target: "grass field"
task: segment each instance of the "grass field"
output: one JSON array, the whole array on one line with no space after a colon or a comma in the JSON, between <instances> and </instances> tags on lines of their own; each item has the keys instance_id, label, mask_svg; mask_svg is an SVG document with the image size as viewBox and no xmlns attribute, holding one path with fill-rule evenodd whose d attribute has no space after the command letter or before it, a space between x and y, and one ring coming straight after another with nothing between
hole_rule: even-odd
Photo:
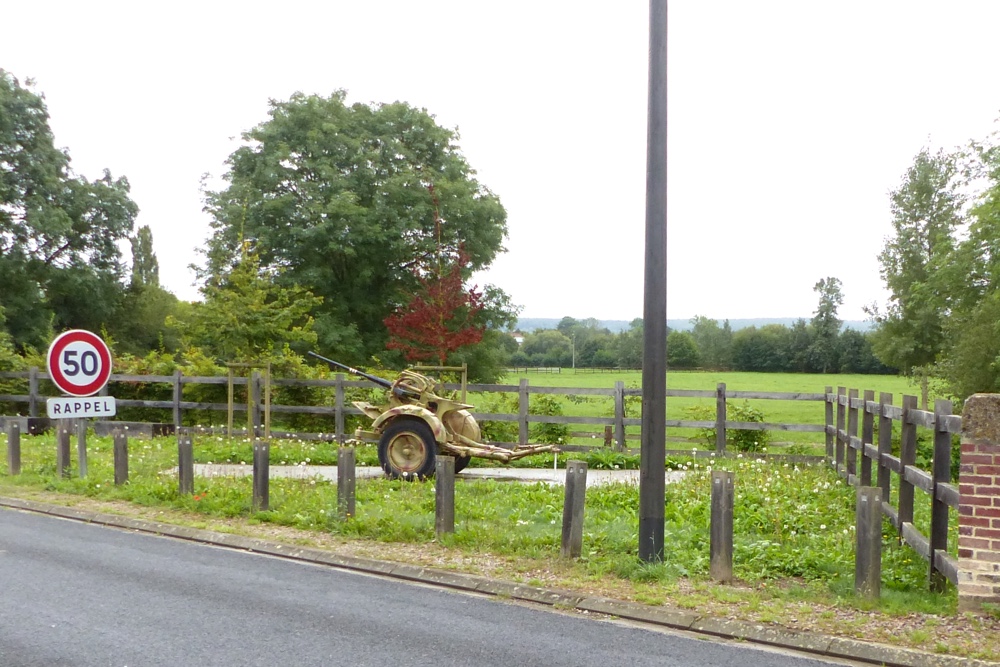
<instances>
[{"instance_id":1,"label":"grass field","mask_svg":"<svg viewBox=\"0 0 1000 667\"><path fill-rule=\"evenodd\" d=\"M714 391L719 383L725 383L728 391L748 391L802 393L822 393L827 386L852 388L892 393L896 404L900 404L902 395L917 395L920 389L905 377L880 375L763 373L696 371L669 371L667 377L667 389L709 390ZM641 388L640 371L616 373L585 373L563 368L561 373L525 373L504 377L503 384L517 385L521 378L526 378L531 386L574 388L613 388L616 381L622 381L627 388ZM749 400L749 405L762 411L766 422L796 424L823 424L825 414L823 401ZM615 413L611 397L567 397L557 396L563 415L610 417ZM796 453L822 454L825 437L820 433L781 432L772 435L772 446L798 445ZM691 411L699 406L711 409L714 415L715 399L667 397L667 419L698 420ZM709 448L707 444L699 441L695 429L668 429L668 437L676 448ZM638 418L641 404L638 400L630 400L626 406L627 417ZM491 406L497 398L472 394L469 402ZM604 432L601 427L572 426L571 432ZM593 444L593 438L585 436L570 439L571 444ZM629 427L626 432L633 437L639 434L639 427ZM742 404L742 400L732 399L729 405ZM636 447L639 443L632 441L629 446Z\"/></svg>"}]
</instances>

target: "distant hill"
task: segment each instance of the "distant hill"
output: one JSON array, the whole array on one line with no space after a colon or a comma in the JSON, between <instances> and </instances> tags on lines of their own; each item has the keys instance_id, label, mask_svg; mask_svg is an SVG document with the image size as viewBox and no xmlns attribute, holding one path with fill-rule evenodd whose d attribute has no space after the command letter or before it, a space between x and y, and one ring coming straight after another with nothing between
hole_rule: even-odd
<instances>
[{"instance_id":1,"label":"distant hill","mask_svg":"<svg viewBox=\"0 0 1000 667\"><path fill-rule=\"evenodd\" d=\"M800 318L751 318L747 319L729 319L730 325L734 331L753 326L759 327L770 324L780 324L790 327ZM518 318L518 329L522 332L530 332L540 329L555 329L562 318ZM606 328L614 333L628 330L630 321L622 320L600 320L600 326ZM871 321L861 320L846 320L843 327L863 332L870 330L872 326ZM671 330L687 331L691 329L690 320L668 319L667 324ZM808 321L810 317L804 318Z\"/></svg>"}]
</instances>

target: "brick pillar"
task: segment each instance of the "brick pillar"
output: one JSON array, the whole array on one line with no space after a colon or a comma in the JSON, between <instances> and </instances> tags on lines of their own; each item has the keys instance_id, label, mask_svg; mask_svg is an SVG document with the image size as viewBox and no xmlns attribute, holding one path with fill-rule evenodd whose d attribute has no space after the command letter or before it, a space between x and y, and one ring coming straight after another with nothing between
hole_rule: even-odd
<instances>
[{"instance_id":1,"label":"brick pillar","mask_svg":"<svg viewBox=\"0 0 1000 667\"><path fill-rule=\"evenodd\" d=\"M975 394L966 401L963 412L961 453L958 555L959 559L958 585L959 611L979 611L983 603L1000 603L1000 394Z\"/></svg>"}]
</instances>

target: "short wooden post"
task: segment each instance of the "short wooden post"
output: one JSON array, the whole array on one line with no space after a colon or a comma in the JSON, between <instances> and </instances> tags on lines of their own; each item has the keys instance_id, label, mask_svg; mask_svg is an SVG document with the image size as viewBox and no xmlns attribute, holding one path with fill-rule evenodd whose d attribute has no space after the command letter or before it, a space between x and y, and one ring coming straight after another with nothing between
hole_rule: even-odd
<instances>
[{"instance_id":1,"label":"short wooden post","mask_svg":"<svg viewBox=\"0 0 1000 667\"><path fill-rule=\"evenodd\" d=\"M860 486L872 486L872 459L868 454L866 445L874 445L874 413L869 409L874 400L875 394L873 390L865 390L863 395L864 405L862 415L861 439L862 443L861 454Z\"/></svg>"},{"instance_id":2,"label":"short wooden post","mask_svg":"<svg viewBox=\"0 0 1000 667\"><path fill-rule=\"evenodd\" d=\"M182 435L178 437L178 472L179 492L182 494L193 494L194 490L193 445L193 438L189 435Z\"/></svg>"},{"instance_id":3,"label":"short wooden post","mask_svg":"<svg viewBox=\"0 0 1000 667\"><path fill-rule=\"evenodd\" d=\"M856 513L856 544L855 591L860 595L876 598L880 596L881 566L881 544L882 500L881 489L877 487L862 487L857 488Z\"/></svg>"},{"instance_id":4,"label":"short wooden post","mask_svg":"<svg viewBox=\"0 0 1000 667\"><path fill-rule=\"evenodd\" d=\"M843 475L845 455L844 447L846 416L846 387L838 387L837 392L836 415L835 461L835 469L838 474Z\"/></svg>"},{"instance_id":5,"label":"short wooden post","mask_svg":"<svg viewBox=\"0 0 1000 667\"><path fill-rule=\"evenodd\" d=\"M613 445L614 441L613 433L613 429L612 425L605 425L604 432L604 446L609 448Z\"/></svg>"},{"instance_id":6,"label":"short wooden post","mask_svg":"<svg viewBox=\"0 0 1000 667\"><path fill-rule=\"evenodd\" d=\"M833 417L834 405L833 390L832 386L825 386L825 392L826 396L825 401L825 434L826 458L830 461L834 460L834 431L833 433L834 423Z\"/></svg>"},{"instance_id":7,"label":"short wooden post","mask_svg":"<svg viewBox=\"0 0 1000 667\"><path fill-rule=\"evenodd\" d=\"M70 473L70 439L69 424L68 420L60 420L58 424L57 431L56 463L57 473L60 477L68 477Z\"/></svg>"},{"instance_id":8,"label":"short wooden post","mask_svg":"<svg viewBox=\"0 0 1000 667\"><path fill-rule=\"evenodd\" d=\"M713 579L725 583L731 582L733 575L733 525L734 503L734 472L728 471L712 470L712 481L710 519L710 574Z\"/></svg>"},{"instance_id":9,"label":"short wooden post","mask_svg":"<svg viewBox=\"0 0 1000 667\"><path fill-rule=\"evenodd\" d=\"M624 424L625 414L625 410L624 395L625 385L623 381L616 381L614 389L615 415L615 438L617 451L624 452L627 447L626 433Z\"/></svg>"},{"instance_id":10,"label":"short wooden post","mask_svg":"<svg viewBox=\"0 0 1000 667\"><path fill-rule=\"evenodd\" d=\"M529 401L528 378L521 378L520 380L518 396L519 400L518 423L519 427L518 442L522 446L528 444L528 439L529 423L528 419L529 409Z\"/></svg>"},{"instance_id":11,"label":"short wooden post","mask_svg":"<svg viewBox=\"0 0 1000 667\"><path fill-rule=\"evenodd\" d=\"M587 475L587 465L585 461L569 460L566 466L565 497L562 530L561 557L577 558L582 554L583 532Z\"/></svg>"},{"instance_id":12,"label":"short wooden post","mask_svg":"<svg viewBox=\"0 0 1000 667\"><path fill-rule=\"evenodd\" d=\"M7 455L8 473L11 475L19 475L21 471L20 425L17 421L12 421L7 424Z\"/></svg>"},{"instance_id":13,"label":"short wooden post","mask_svg":"<svg viewBox=\"0 0 1000 667\"><path fill-rule=\"evenodd\" d=\"M455 486L455 459L451 456L437 456L435 466L435 527L436 533L439 537L446 533L455 533L455 500L454 496Z\"/></svg>"},{"instance_id":14,"label":"short wooden post","mask_svg":"<svg viewBox=\"0 0 1000 667\"><path fill-rule=\"evenodd\" d=\"M883 502L890 502L890 481L891 471L881 458L883 454L892 455L892 418L885 415L886 406L891 406L893 401L893 394L881 392L879 396L879 430L878 441L879 461L876 469L877 485L882 491Z\"/></svg>"},{"instance_id":15,"label":"short wooden post","mask_svg":"<svg viewBox=\"0 0 1000 667\"><path fill-rule=\"evenodd\" d=\"M857 401L859 397L859 390L850 388L848 396L848 420L847 433L845 439L846 465L846 472L848 483L852 485L857 485L857 463L858 459L855 441L858 436L858 412Z\"/></svg>"},{"instance_id":16,"label":"short wooden post","mask_svg":"<svg viewBox=\"0 0 1000 667\"><path fill-rule=\"evenodd\" d=\"M34 366L29 368L29 416L37 419L39 410L39 383L38 368Z\"/></svg>"},{"instance_id":17,"label":"short wooden post","mask_svg":"<svg viewBox=\"0 0 1000 667\"><path fill-rule=\"evenodd\" d=\"M354 448L341 446L338 450L337 474L338 478L337 486L338 504L338 511L341 518L346 520L355 516L356 508L356 460Z\"/></svg>"},{"instance_id":18,"label":"short wooden post","mask_svg":"<svg viewBox=\"0 0 1000 667\"><path fill-rule=\"evenodd\" d=\"M175 372L173 378L172 396L173 406L173 422L176 429L180 429L182 422L181 403L183 394L182 383L182 371L178 369Z\"/></svg>"},{"instance_id":19,"label":"short wooden post","mask_svg":"<svg viewBox=\"0 0 1000 667\"><path fill-rule=\"evenodd\" d=\"M338 444L343 446L345 439L345 415L344 411L345 403L345 389L344 385L345 377L344 373L337 373L335 376L336 383L335 388L335 437ZM353 517L353 509L351 514Z\"/></svg>"},{"instance_id":20,"label":"short wooden post","mask_svg":"<svg viewBox=\"0 0 1000 667\"><path fill-rule=\"evenodd\" d=\"M84 419L78 419L76 425L77 450L78 458L78 473L80 478L85 478L87 475L87 445L86 441L87 429L87 421Z\"/></svg>"},{"instance_id":21,"label":"short wooden post","mask_svg":"<svg viewBox=\"0 0 1000 667\"><path fill-rule=\"evenodd\" d=\"M726 426L727 411L726 402L726 383L717 383L716 400L716 454L724 454L726 449L726 437L727 439Z\"/></svg>"},{"instance_id":22,"label":"short wooden post","mask_svg":"<svg viewBox=\"0 0 1000 667\"><path fill-rule=\"evenodd\" d=\"M254 511L267 511L269 507L269 441L265 439L255 439L253 445L253 491L252 506Z\"/></svg>"},{"instance_id":23,"label":"short wooden post","mask_svg":"<svg viewBox=\"0 0 1000 667\"><path fill-rule=\"evenodd\" d=\"M917 440L916 425L910 422L910 411L917 409L917 396L903 396L903 405L900 444L900 462L902 466L915 465L916 457ZM914 514L914 486L905 479L904 470L899 476L898 499L898 523L897 528L902 531L902 523L912 523Z\"/></svg>"},{"instance_id":24,"label":"short wooden post","mask_svg":"<svg viewBox=\"0 0 1000 667\"><path fill-rule=\"evenodd\" d=\"M259 371L254 370L251 374L250 381L250 427L251 437L256 438L261 435L262 415L262 398L261 375Z\"/></svg>"},{"instance_id":25,"label":"short wooden post","mask_svg":"<svg viewBox=\"0 0 1000 667\"><path fill-rule=\"evenodd\" d=\"M116 429L113 434L114 485L122 485L128 483L129 479L128 442L127 434L120 430Z\"/></svg>"},{"instance_id":26,"label":"short wooden post","mask_svg":"<svg viewBox=\"0 0 1000 667\"><path fill-rule=\"evenodd\" d=\"M947 554L949 512L947 503L937 496L938 485L949 483L951 478L951 434L944 430L946 417L952 413L952 404L950 400L935 400L934 409L935 415L934 450L932 468L933 485L932 500L932 509L929 539L930 561L930 589L935 592L945 592L948 583L947 576L935 567L938 553Z\"/></svg>"}]
</instances>

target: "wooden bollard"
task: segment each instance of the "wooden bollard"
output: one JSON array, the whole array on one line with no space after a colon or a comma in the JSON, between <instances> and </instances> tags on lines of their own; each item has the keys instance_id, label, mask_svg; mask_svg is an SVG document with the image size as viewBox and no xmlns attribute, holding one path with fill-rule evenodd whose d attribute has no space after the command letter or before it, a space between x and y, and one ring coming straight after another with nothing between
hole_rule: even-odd
<instances>
[{"instance_id":1,"label":"wooden bollard","mask_svg":"<svg viewBox=\"0 0 1000 667\"><path fill-rule=\"evenodd\" d=\"M8 473L11 475L19 475L21 470L20 430L19 423L13 421L7 424L7 457Z\"/></svg>"},{"instance_id":2,"label":"wooden bollard","mask_svg":"<svg viewBox=\"0 0 1000 667\"><path fill-rule=\"evenodd\" d=\"M349 519L355 516L356 500L356 475L355 452L354 448L341 446L338 450L337 475L338 475L337 490L339 516L343 519Z\"/></svg>"},{"instance_id":3,"label":"wooden bollard","mask_svg":"<svg viewBox=\"0 0 1000 667\"><path fill-rule=\"evenodd\" d=\"M858 594L868 597L876 598L880 597L881 571L882 513L882 490L877 487L859 487L857 491L856 510L856 541L855 590Z\"/></svg>"},{"instance_id":4,"label":"wooden bollard","mask_svg":"<svg viewBox=\"0 0 1000 667\"><path fill-rule=\"evenodd\" d=\"M255 439L253 445L253 488L252 507L254 511L269 511L269 457L270 449L269 440Z\"/></svg>"},{"instance_id":5,"label":"wooden bollard","mask_svg":"<svg viewBox=\"0 0 1000 667\"><path fill-rule=\"evenodd\" d=\"M565 495L562 530L561 557L577 558L582 554L583 532L587 474L587 465L585 461L568 460L566 470Z\"/></svg>"},{"instance_id":6,"label":"wooden bollard","mask_svg":"<svg viewBox=\"0 0 1000 667\"><path fill-rule=\"evenodd\" d=\"M87 422L83 419L78 419L76 425L78 463L78 473L80 478L85 478L87 475L87 445L86 441L87 427Z\"/></svg>"},{"instance_id":7,"label":"wooden bollard","mask_svg":"<svg viewBox=\"0 0 1000 667\"><path fill-rule=\"evenodd\" d=\"M183 494L193 494L194 490L193 447L193 440L191 436L187 435L178 436L178 472L179 492Z\"/></svg>"},{"instance_id":8,"label":"wooden bollard","mask_svg":"<svg viewBox=\"0 0 1000 667\"><path fill-rule=\"evenodd\" d=\"M447 533L455 533L455 504L454 500L455 480L455 459L451 456L437 456L435 464L435 529L438 536Z\"/></svg>"},{"instance_id":9,"label":"wooden bollard","mask_svg":"<svg viewBox=\"0 0 1000 667\"><path fill-rule=\"evenodd\" d=\"M61 477L68 477L70 473L70 439L69 424L67 420L60 420L57 430L56 464L57 474Z\"/></svg>"},{"instance_id":10,"label":"wooden bollard","mask_svg":"<svg viewBox=\"0 0 1000 667\"><path fill-rule=\"evenodd\" d=\"M733 577L733 523L734 501L734 472L728 471L712 470L712 481L710 519L710 574L713 579L726 583L731 582Z\"/></svg>"},{"instance_id":11,"label":"wooden bollard","mask_svg":"<svg viewBox=\"0 0 1000 667\"><path fill-rule=\"evenodd\" d=\"M114 481L115 485L123 485L129 482L128 440L127 435L117 428L113 433L113 450L114 472Z\"/></svg>"}]
</instances>

